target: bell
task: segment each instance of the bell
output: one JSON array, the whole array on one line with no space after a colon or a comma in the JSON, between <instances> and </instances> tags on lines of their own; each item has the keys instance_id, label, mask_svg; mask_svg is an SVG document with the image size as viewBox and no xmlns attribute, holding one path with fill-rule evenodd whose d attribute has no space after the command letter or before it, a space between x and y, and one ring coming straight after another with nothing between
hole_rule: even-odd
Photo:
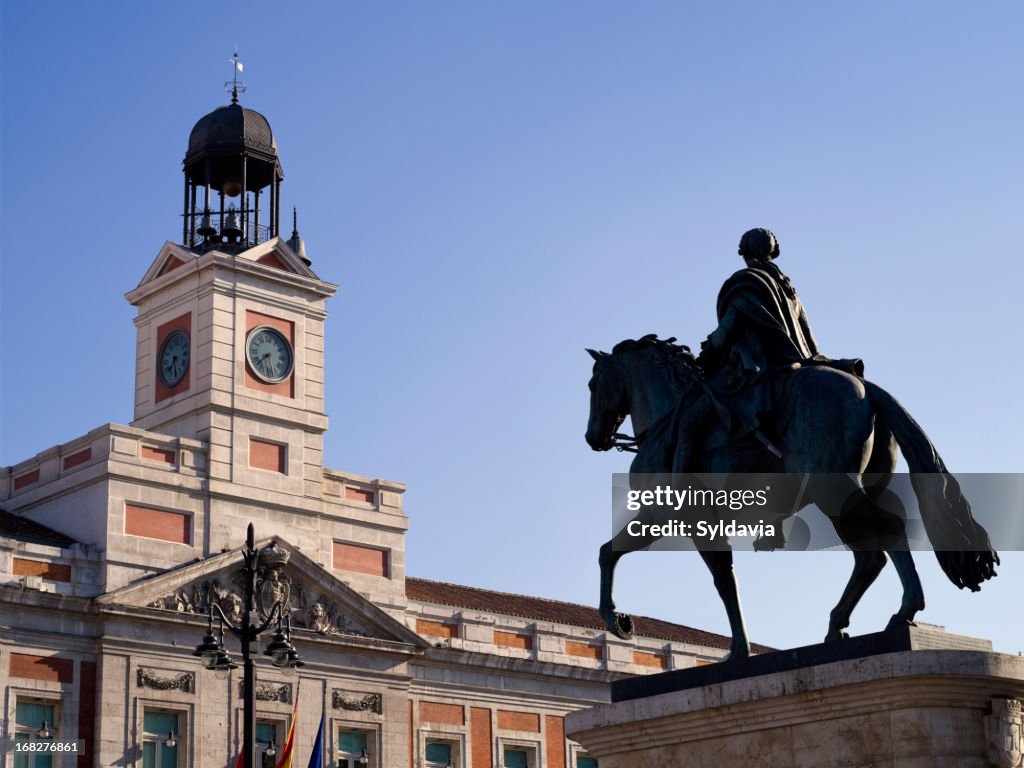
<instances>
[{"instance_id":1,"label":"bell","mask_svg":"<svg viewBox=\"0 0 1024 768\"><path fill-rule=\"evenodd\" d=\"M242 233L241 229L240 218L237 211L232 206L229 210L222 228L222 234L227 238L233 238L240 237Z\"/></svg>"},{"instance_id":2,"label":"bell","mask_svg":"<svg viewBox=\"0 0 1024 768\"><path fill-rule=\"evenodd\" d=\"M207 239L211 238L217 234L217 231L213 224L209 212L205 212L201 219L197 230L197 234Z\"/></svg>"},{"instance_id":3,"label":"bell","mask_svg":"<svg viewBox=\"0 0 1024 768\"><path fill-rule=\"evenodd\" d=\"M223 193L227 198L240 196L242 187L240 180L232 178L225 181L223 185Z\"/></svg>"},{"instance_id":4,"label":"bell","mask_svg":"<svg viewBox=\"0 0 1024 768\"><path fill-rule=\"evenodd\" d=\"M288 245L292 250L307 266L311 266L311 260L307 255L305 245L303 240L299 238L297 232L294 232L292 238L287 241Z\"/></svg>"}]
</instances>

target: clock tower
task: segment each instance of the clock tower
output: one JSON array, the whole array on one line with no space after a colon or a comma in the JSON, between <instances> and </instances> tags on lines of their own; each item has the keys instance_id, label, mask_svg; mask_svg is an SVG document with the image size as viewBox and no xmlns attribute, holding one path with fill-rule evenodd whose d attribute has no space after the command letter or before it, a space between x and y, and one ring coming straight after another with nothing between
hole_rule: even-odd
<instances>
[{"instance_id":1,"label":"clock tower","mask_svg":"<svg viewBox=\"0 0 1024 768\"><path fill-rule=\"evenodd\" d=\"M338 288L315 275L296 229L287 241L280 236L282 167L269 121L260 113L240 106L235 92L231 103L203 116L192 128L184 161L183 229L181 243L166 242L137 287L125 297L138 308L134 427L209 443L209 479L266 487L268 483L285 493L319 497L323 472L322 436L327 426L323 397L325 300Z\"/></svg>"}]
</instances>

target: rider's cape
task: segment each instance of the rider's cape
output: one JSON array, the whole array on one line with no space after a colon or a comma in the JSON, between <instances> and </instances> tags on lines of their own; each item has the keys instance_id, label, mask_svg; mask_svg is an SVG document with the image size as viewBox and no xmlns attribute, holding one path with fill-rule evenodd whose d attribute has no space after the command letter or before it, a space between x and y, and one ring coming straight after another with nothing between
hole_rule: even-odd
<instances>
[{"instance_id":1,"label":"rider's cape","mask_svg":"<svg viewBox=\"0 0 1024 768\"><path fill-rule=\"evenodd\" d=\"M767 263L737 271L725 282L718 296L717 311L719 322L730 308L741 317L751 339L737 338L737 345L756 340L758 349L749 350L757 362L774 369L788 364L801 362L817 355L819 351L802 304L788 279L774 263Z\"/></svg>"},{"instance_id":2,"label":"rider's cape","mask_svg":"<svg viewBox=\"0 0 1024 768\"><path fill-rule=\"evenodd\" d=\"M773 262L742 269L735 273L725 282L718 296L717 311L719 322L731 309L736 317L726 357L719 371L709 378L709 386L719 407L730 411L733 431L748 431L763 426L762 418L773 410L775 372L813 362L828 361L820 353L803 306L788 279Z\"/></svg>"}]
</instances>

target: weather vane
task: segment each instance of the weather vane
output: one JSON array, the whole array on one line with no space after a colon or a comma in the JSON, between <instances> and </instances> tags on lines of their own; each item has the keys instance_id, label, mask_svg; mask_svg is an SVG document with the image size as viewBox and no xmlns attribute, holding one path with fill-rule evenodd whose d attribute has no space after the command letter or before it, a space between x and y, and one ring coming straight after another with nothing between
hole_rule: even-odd
<instances>
[{"instance_id":1,"label":"weather vane","mask_svg":"<svg viewBox=\"0 0 1024 768\"><path fill-rule=\"evenodd\" d=\"M239 61L238 56L237 45L233 55L229 61L233 66L233 80L225 83L225 90L232 94L232 104L238 104L238 93L246 91L246 84L238 79L238 74L244 70L243 64Z\"/></svg>"}]
</instances>

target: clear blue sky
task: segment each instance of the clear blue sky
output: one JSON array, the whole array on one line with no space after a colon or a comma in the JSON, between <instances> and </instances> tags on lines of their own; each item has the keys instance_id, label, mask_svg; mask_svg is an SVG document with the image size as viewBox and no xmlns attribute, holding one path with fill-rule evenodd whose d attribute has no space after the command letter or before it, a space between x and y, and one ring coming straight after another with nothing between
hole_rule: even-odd
<instances>
[{"instance_id":1,"label":"clear blue sky","mask_svg":"<svg viewBox=\"0 0 1024 768\"><path fill-rule=\"evenodd\" d=\"M1010 0L971 4L938 0L914 3L312 3L4 3L2 7L2 465L12 464L106 422L128 423L133 412L134 312L125 300L165 240L180 238L181 163L190 129L199 117L227 101L228 58L237 43L249 88L242 103L269 116L286 172L283 203L297 206L314 270L342 288L329 305L327 352L328 466L408 482L408 571L418 576L594 604L597 594L596 550L609 533L610 474L627 469L627 456L593 454L584 442L591 360L582 350L657 331L696 346L714 326L714 297L723 279L737 267L736 244L744 229L768 225L782 240L781 264L799 289L825 352L865 358L870 377L896 394L928 430L952 469L977 472L1022 471L1021 326L1024 100L1021 96L1023 6ZM849 572L849 554L740 556L738 571L753 638L780 647L818 642ZM620 567L619 602L624 609L718 631L727 625L707 572L694 554L633 554ZM924 553L917 558L930 604L920 619L994 639L998 649L1022 651L1024 556L1008 555L1001 576L979 595L958 594ZM889 568L854 618L854 632L879 630L898 605L897 581Z\"/></svg>"}]
</instances>

